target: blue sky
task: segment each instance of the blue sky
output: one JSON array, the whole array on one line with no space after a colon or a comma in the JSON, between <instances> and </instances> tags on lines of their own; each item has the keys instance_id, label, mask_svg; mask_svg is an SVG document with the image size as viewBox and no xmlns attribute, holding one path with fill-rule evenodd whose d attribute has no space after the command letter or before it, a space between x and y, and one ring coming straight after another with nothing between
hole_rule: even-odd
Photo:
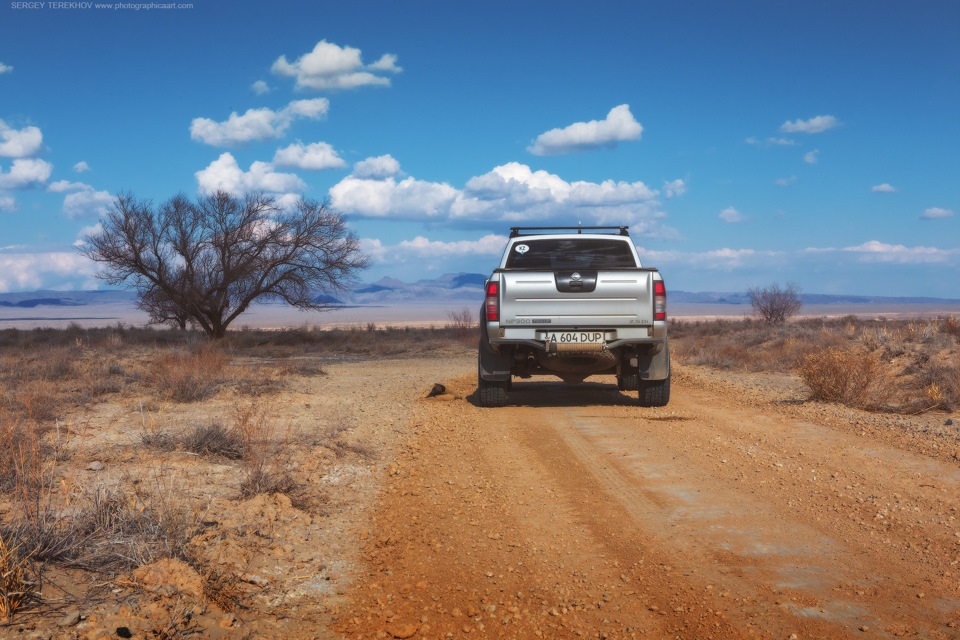
<instances>
[{"instance_id":1,"label":"blue sky","mask_svg":"<svg viewBox=\"0 0 960 640\"><path fill-rule=\"evenodd\" d=\"M374 262L363 281L389 276L411 281L457 271L486 272L495 264L511 225L629 224L646 264L660 267L670 288L691 291L738 291L774 283L796 282L804 292L960 298L960 5L952 0L811 2L776 1L572 2L562 0L269 2L195 0L190 7L159 3L5 2L0 6L0 291L102 287L75 245L119 192L160 202L180 192L193 196L211 189L264 190L286 200L300 196L329 201L346 215Z\"/></svg>"}]
</instances>

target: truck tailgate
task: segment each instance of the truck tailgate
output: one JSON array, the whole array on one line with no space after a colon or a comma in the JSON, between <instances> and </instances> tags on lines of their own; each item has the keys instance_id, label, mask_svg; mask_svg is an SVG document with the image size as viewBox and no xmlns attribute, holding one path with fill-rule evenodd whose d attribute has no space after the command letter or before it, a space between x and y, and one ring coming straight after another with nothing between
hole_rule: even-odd
<instances>
[{"instance_id":1,"label":"truck tailgate","mask_svg":"<svg viewBox=\"0 0 960 640\"><path fill-rule=\"evenodd\" d=\"M652 269L625 269L574 274L545 271L502 271L500 277L501 326L586 327L633 326L653 325L653 284L656 271Z\"/></svg>"}]
</instances>

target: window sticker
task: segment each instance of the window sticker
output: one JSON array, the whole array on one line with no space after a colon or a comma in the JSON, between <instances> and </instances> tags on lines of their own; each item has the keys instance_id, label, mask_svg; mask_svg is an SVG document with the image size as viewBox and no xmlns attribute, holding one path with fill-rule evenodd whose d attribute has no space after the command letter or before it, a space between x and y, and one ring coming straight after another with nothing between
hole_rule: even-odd
<instances>
[{"instance_id":1,"label":"window sticker","mask_svg":"<svg viewBox=\"0 0 960 640\"><path fill-rule=\"evenodd\" d=\"M520 244L515 246L515 251L521 254L521 255L524 254L529 251L529 246L525 244Z\"/></svg>"}]
</instances>

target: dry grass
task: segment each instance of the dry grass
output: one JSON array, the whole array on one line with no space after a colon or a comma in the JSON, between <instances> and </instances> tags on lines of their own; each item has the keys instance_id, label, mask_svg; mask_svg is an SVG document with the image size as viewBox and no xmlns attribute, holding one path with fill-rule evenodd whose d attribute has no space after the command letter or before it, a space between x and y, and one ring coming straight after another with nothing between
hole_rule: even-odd
<instances>
[{"instance_id":1,"label":"dry grass","mask_svg":"<svg viewBox=\"0 0 960 640\"><path fill-rule=\"evenodd\" d=\"M854 348L832 347L818 352L812 353L803 358L798 368L798 373L811 392L812 399L838 403L864 409L880 407L880 396L887 397L883 389L884 373L881 361L877 353Z\"/></svg>"},{"instance_id":2,"label":"dry grass","mask_svg":"<svg viewBox=\"0 0 960 640\"><path fill-rule=\"evenodd\" d=\"M954 410L960 407L960 368L956 363L960 357L960 320L953 316L925 320L875 321L848 317L832 319L803 319L773 327L751 319L695 322L676 321L671 324L672 349L677 361L733 371L774 371L798 374L811 391L811 398L875 410L913 412L937 409Z\"/></svg>"}]
</instances>

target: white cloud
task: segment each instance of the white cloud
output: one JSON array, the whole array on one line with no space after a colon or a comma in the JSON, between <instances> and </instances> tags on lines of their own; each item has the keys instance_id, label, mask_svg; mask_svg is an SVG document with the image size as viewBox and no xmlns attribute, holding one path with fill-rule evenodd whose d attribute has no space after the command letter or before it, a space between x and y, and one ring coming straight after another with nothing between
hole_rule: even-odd
<instances>
[{"instance_id":1,"label":"white cloud","mask_svg":"<svg viewBox=\"0 0 960 640\"><path fill-rule=\"evenodd\" d=\"M270 86L266 82L262 80L256 80L250 87L253 92L257 95L263 95L270 92L271 90Z\"/></svg>"},{"instance_id":2,"label":"white cloud","mask_svg":"<svg viewBox=\"0 0 960 640\"><path fill-rule=\"evenodd\" d=\"M91 170L91 169L87 162L83 161L80 161L73 166L74 171L81 173L87 172Z\"/></svg>"},{"instance_id":3,"label":"white cloud","mask_svg":"<svg viewBox=\"0 0 960 640\"><path fill-rule=\"evenodd\" d=\"M26 158L34 155L42 149L42 142L43 138L41 130L35 126L28 126L18 130L10 127L2 120L0 120L0 156L14 158Z\"/></svg>"},{"instance_id":4,"label":"white cloud","mask_svg":"<svg viewBox=\"0 0 960 640\"><path fill-rule=\"evenodd\" d=\"M909 247L902 245L892 245L873 240L860 245L843 248L841 251L857 255L862 261L904 264L920 264L943 263L951 262L960 256L960 249L943 249L932 247Z\"/></svg>"},{"instance_id":5,"label":"white cloud","mask_svg":"<svg viewBox=\"0 0 960 640\"><path fill-rule=\"evenodd\" d=\"M803 157L805 163L810 164L815 164L818 162L820 150L816 149L805 153Z\"/></svg>"},{"instance_id":6,"label":"white cloud","mask_svg":"<svg viewBox=\"0 0 960 640\"><path fill-rule=\"evenodd\" d=\"M411 240L404 240L395 245L384 245L380 239L361 239L361 250L378 264L397 265L416 264L419 272L428 271L448 271L474 268L471 260L480 256L487 264L500 256L508 239L505 235L488 234L476 240L448 241L431 240L422 236L418 236Z\"/></svg>"},{"instance_id":7,"label":"white cloud","mask_svg":"<svg viewBox=\"0 0 960 640\"><path fill-rule=\"evenodd\" d=\"M114 196L106 191L97 191L84 184L82 189L69 194L64 198L63 211L70 219L93 219L105 215L114 201Z\"/></svg>"},{"instance_id":8,"label":"white cloud","mask_svg":"<svg viewBox=\"0 0 960 640\"><path fill-rule=\"evenodd\" d=\"M796 143L793 139L770 137L764 140L761 140L752 136L746 139L746 143L752 145L761 147L778 146L794 146Z\"/></svg>"},{"instance_id":9,"label":"white cloud","mask_svg":"<svg viewBox=\"0 0 960 640\"><path fill-rule=\"evenodd\" d=\"M381 179L393 176L397 176L401 174L400 165L391 155L387 154L376 157L370 157L355 164L353 170L352 175L358 178Z\"/></svg>"},{"instance_id":10,"label":"white cloud","mask_svg":"<svg viewBox=\"0 0 960 640\"><path fill-rule=\"evenodd\" d=\"M190 131L192 139L214 146L222 147L263 140L279 138L283 135L295 119L302 118L317 119L326 115L329 109L329 102L325 97L309 100L301 100L290 102L284 109L277 111L266 108L250 109L242 115L232 112L226 121L219 122L206 118L195 118L191 123Z\"/></svg>"},{"instance_id":11,"label":"white cloud","mask_svg":"<svg viewBox=\"0 0 960 640\"><path fill-rule=\"evenodd\" d=\"M949 218L954 216L954 212L945 208L933 207L925 210L921 215L921 219L940 219Z\"/></svg>"},{"instance_id":12,"label":"white cloud","mask_svg":"<svg viewBox=\"0 0 960 640\"><path fill-rule=\"evenodd\" d=\"M0 212L12 212L16 210L16 203L15 199L11 196L4 194L0 194Z\"/></svg>"},{"instance_id":13,"label":"white cloud","mask_svg":"<svg viewBox=\"0 0 960 640\"><path fill-rule=\"evenodd\" d=\"M59 180L48 185L47 190L51 192L61 192L74 191L86 189L90 189L89 185L79 182L70 182L67 180Z\"/></svg>"},{"instance_id":14,"label":"white cloud","mask_svg":"<svg viewBox=\"0 0 960 640\"><path fill-rule=\"evenodd\" d=\"M783 252L761 250L724 248L695 253L689 252L650 250L638 246L638 251L646 264L656 264L662 267L666 265L678 266L683 265L702 269L728 271L735 269L758 266L769 263L782 257Z\"/></svg>"},{"instance_id":15,"label":"white cloud","mask_svg":"<svg viewBox=\"0 0 960 640\"><path fill-rule=\"evenodd\" d=\"M452 205L459 196L459 191L445 183L435 183L416 180L410 176L398 182L393 176L382 179L368 179L349 176L330 189L331 203L338 209L368 217L378 218L393 217L404 219L420 219L443 218L448 216Z\"/></svg>"},{"instance_id":16,"label":"white cloud","mask_svg":"<svg viewBox=\"0 0 960 640\"><path fill-rule=\"evenodd\" d=\"M347 163L339 157L334 149L330 144L323 142L312 143L307 145L297 142L275 152L273 164L277 166L297 168L307 170L319 170L344 167Z\"/></svg>"},{"instance_id":17,"label":"white cloud","mask_svg":"<svg viewBox=\"0 0 960 640\"><path fill-rule=\"evenodd\" d=\"M341 89L350 89L370 85L390 86L390 79L382 73L399 73L403 69L396 65L397 57L392 54L386 54L371 65L363 65L361 51L353 47L344 47L322 40L317 43L312 51L301 56L291 63L282 55L273 63L272 70L274 74L296 78L296 88L318 90Z\"/></svg>"},{"instance_id":18,"label":"white cloud","mask_svg":"<svg viewBox=\"0 0 960 640\"><path fill-rule=\"evenodd\" d=\"M539 135L527 150L536 155L557 155L603 148L614 148L618 142L640 139L643 129L642 125L634 119L628 104L624 104L613 108L604 120L574 123L562 129L553 129Z\"/></svg>"},{"instance_id":19,"label":"white cloud","mask_svg":"<svg viewBox=\"0 0 960 640\"><path fill-rule=\"evenodd\" d=\"M663 189L664 196L667 198L677 197L683 195L686 191L686 185L684 180L680 179L676 179L676 180L665 182Z\"/></svg>"},{"instance_id":20,"label":"white cloud","mask_svg":"<svg viewBox=\"0 0 960 640\"><path fill-rule=\"evenodd\" d=\"M879 192L892 193L897 191L897 189L891 185L887 183L883 183L878 185L875 185L870 189L874 192Z\"/></svg>"},{"instance_id":21,"label":"white cloud","mask_svg":"<svg viewBox=\"0 0 960 640\"><path fill-rule=\"evenodd\" d=\"M47 182L52 172L53 165L43 160L37 159L24 159L20 158L13 161L10 171L5 174L0 167L0 189L21 189Z\"/></svg>"},{"instance_id":22,"label":"white cloud","mask_svg":"<svg viewBox=\"0 0 960 640\"><path fill-rule=\"evenodd\" d=\"M775 180L775 185L783 187L789 186L797 182L798 179L797 176L792 176L788 178L782 178Z\"/></svg>"},{"instance_id":23,"label":"white cloud","mask_svg":"<svg viewBox=\"0 0 960 640\"><path fill-rule=\"evenodd\" d=\"M729 223L738 223L745 220L743 214L733 207L729 207L719 212L718 217L723 221Z\"/></svg>"},{"instance_id":24,"label":"white cloud","mask_svg":"<svg viewBox=\"0 0 960 640\"><path fill-rule=\"evenodd\" d=\"M0 74L11 72L13 71L14 67L0 62Z\"/></svg>"},{"instance_id":25,"label":"white cloud","mask_svg":"<svg viewBox=\"0 0 960 640\"><path fill-rule=\"evenodd\" d=\"M499 166L487 173L470 179L462 190L448 184L423 181L410 177L399 180L393 174L399 172L399 165L391 159L383 163L391 173L374 177L349 176L329 190L333 205L346 213L367 217L463 222L468 220L499 221L512 223L603 224L632 225L635 233L646 233L660 237L676 237L676 232L658 224L665 215L660 209L659 192L640 182L569 182L545 171L532 171L529 166L514 162ZM677 193L682 181L672 181L670 188ZM371 162L364 168L372 171L376 164Z\"/></svg>"},{"instance_id":26,"label":"white cloud","mask_svg":"<svg viewBox=\"0 0 960 640\"><path fill-rule=\"evenodd\" d=\"M276 172L271 164L262 162L254 162L246 173L241 169L232 154L224 152L220 157L202 170L195 172L200 193L209 194L221 189L237 195L252 191L263 191L274 194L300 193L306 189L305 183L295 174Z\"/></svg>"},{"instance_id":27,"label":"white cloud","mask_svg":"<svg viewBox=\"0 0 960 640\"><path fill-rule=\"evenodd\" d=\"M96 264L77 252L23 253L10 253L0 252L0 292L31 290L43 288L66 289L93 288L96 282L94 275L96 271Z\"/></svg>"},{"instance_id":28,"label":"white cloud","mask_svg":"<svg viewBox=\"0 0 960 640\"><path fill-rule=\"evenodd\" d=\"M831 115L820 115L806 120L785 121L781 126L780 131L787 133L806 133L811 134L820 133L839 125L838 119Z\"/></svg>"}]
</instances>

